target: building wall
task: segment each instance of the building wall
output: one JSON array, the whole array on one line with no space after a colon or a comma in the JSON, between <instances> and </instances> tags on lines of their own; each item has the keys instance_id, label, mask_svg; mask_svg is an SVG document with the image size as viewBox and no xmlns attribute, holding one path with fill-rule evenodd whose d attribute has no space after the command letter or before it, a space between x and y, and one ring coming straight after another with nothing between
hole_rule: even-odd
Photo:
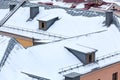
<instances>
[{"instance_id":1,"label":"building wall","mask_svg":"<svg viewBox=\"0 0 120 80\"><path fill-rule=\"evenodd\" d=\"M16 39L22 46L26 48L30 46L33 46L33 39L28 37L23 36L10 33L6 32L4 32L0 31L0 35L2 35L12 37Z\"/></svg>"},{"instance_id":2,"label":"building wall","mask_svg":"<svg viewBox=\"0 0 120 80\"><path fill-rule=\"evenodd\" d=\"M106 67L100 69L86 74L81 76L80 79L81 80L112 80L112 74L116 72L118 72L118 80L120 80L120 62L117 63Z\"/></svg>"},{"instance_id":3,"label":"building wall","mask_svg":"<svg viewBox=\"0 0 120 80\"><path fill-rule=\"evenodd\" d=\"M20 38L16 38L16 39L22 46L26 48L32 46L33 46L33 41L31 40L27 40Z\"/></svg>"}]
</instances>

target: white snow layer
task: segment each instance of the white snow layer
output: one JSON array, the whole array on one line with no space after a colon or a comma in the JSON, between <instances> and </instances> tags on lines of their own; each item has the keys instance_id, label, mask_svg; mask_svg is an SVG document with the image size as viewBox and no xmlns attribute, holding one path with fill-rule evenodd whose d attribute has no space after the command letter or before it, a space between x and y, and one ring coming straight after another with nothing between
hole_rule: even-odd
<instances>
[{"instance_id":1,"label":"white snow layer","mask_svg":"<svg viewBox=\"0 0 120 80\"><path fill-rule=\"evenodd\" d=\"M9 38L4 36L0 36L0 50L1 48L0 53L0 61L1 61L3 57L7 47L10 39Z\"/></svg>"},{"instance_id":2,"label":"white snow layer","mask_svg":"<svg viewBox=\"0 0 120 80\"><path fill-rule=\"evenodd\" d=\"M32 79L20 72L23 72L33 74L53 80L63 80L63 73L62 75L58 73L60 68L62 68L76 64L78 64L82 65L82 62L77 59L73 54L63 47L72 43L73 43L82 45L97 49L96 56L96 60L100 57L108 56L115 53L120 51L119 43L120 39L120 34L118 30L115 26L116 25L112 25L108 28L105 27L103 23L105 19L105 17L100 16L91 18L80 16L72 16L66 13L66 11L61 9L55 9L45 10L42 8L40 8L40 12L35 19L31 21L27 21L29 17L29 8L20 8L7 22L5 25L10 25L18 27L25 29L31 29L37 31L41 31L37 29L39 28L37 19L39 18L43 18L48 15L50 14L54 14L61 18L59 19L61 20L56 21L46 32L58 34L63 35L68 37L72 37L78 35L80 35L93 32L102 30L106 29L107 31L99 33L89 35L89 34L87 36L77 37L69 39L65 39L61 41L57 42L35 46L27 49L20 47L20 45L16 45L14 49L11 53L5 65L2 69L0 73L0 79L3 80L28 80ZM98 61L98 64L94 63L86 65L76 69L74 69L71 71L66 72L65 74L71 72L77 72L83 74L89 72L93 69L97 67L101 67L120 61L119 55L117 55L100 61ZM0 44L4 48L3 44Z\"/></svg>"},{"instance_id":3,"label":"white snow layer","mask_svg":"<svg viewBox=\"0 0 120 80\"><path fill-rule=\"evenodd\" d=\"M46 16L52 15L57 16L61 19L57 21L46 31L50 33L58 34L70 37L73 36L74 36L87 33L93 32L105 29L107 28L101 26L103 26L102 22L103 23L105 19L105 18L101 16L100 18L100 16L98 17L88 18L90 17L76 16L72 16L68 14L67 14L65 10L59 9L44 10L40 8L40 13L35 17L33 21L31 21L25 22L28 20L30 12L29 14L29 8L19 8L21 9L17 11L16 14L12 15L14 16L10 18L10 19L4 24L8 26L12 26L15 27L13 26L24 28L22 29L26 28L28 29L37 30L38 32L39 28L38 21L37 19L39 18L40 19L46 18ZM17 17L20 16L19 18ZM31 36L33 37L32 34ZM15 22L12 22L13 21Z\"/></svg>"}]
</instances>

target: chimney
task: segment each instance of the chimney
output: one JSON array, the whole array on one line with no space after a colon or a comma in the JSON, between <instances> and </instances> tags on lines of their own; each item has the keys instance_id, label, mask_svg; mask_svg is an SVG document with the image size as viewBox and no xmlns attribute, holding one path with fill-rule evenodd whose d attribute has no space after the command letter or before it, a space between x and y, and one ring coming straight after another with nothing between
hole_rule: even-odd
<instances>
[{"instance_id":1,"label":"chimney","mask_svg":"<svg viewBox=\"0 0 120 80\"><path fill-rule=\"evenodd\" d=\"M80 80L80 74L75 72L70 73L63 76L65 76L65 80Z\"/></svg>"},{"instance_id":2,"label":"chimney","mask_svg":"<svg viewBox=\"0 0 120 80\"><path fill-rule=\"evenodd\" d=\"M106 14L106 20L105 24L108 28L113 22L113 11L107 11Z\"/></svg>"},{"instance_id":3,"label":"chimney","mask_svg":"<svg viewBox=\"0 0 120 80\"><path fill-rule=\"evenodd\" d=\"M80 45L72 45L64 47L69 51L75 56L76 56L76 59L77 57L80 61L81 62L85 65L91 63L95 62L95 54L97 50L95 49L84 46Z\"/></svg>"},{"instance_id":4,"label":"chimney","mask_svg":"<svg viewBox=\"0 0 120 80\"><path fill-rule=\"evenodd\" d=\"M35 18L38 13L39 15L39 7L30 7L30 19L34 19L34 16Z\"/></svg>"},{"instance_id":5,"label":"chimney","mask_svg":"<svg viewBox=\"0 0 120 80\"><path fill-rule=\"evenodd\" d=\"M17 4L10 4L9 7L10 11L13 10L16 5Z\"/></svg>"}]
</instances>

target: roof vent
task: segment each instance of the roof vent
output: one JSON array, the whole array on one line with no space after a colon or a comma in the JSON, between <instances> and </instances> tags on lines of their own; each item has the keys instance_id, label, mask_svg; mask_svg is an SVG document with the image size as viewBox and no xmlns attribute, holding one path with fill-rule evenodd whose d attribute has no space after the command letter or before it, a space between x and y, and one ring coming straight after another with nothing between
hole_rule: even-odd
<instances>
[{"instance_id":1,"label":"roof vent","mask_svg":"<svg viewBox=\"0 0 120 80\"><path fill-rule=\"evenodd\" d=\"M105 23L108 28L113 22L113 11L109 10L111 11L107 11L106 14L106 23Z\"/></svg>"},{"instance_id":2,"label":"roof vent","mask_svg":"<svg viewBox=\"0 0 120 80\"><path fill-rule=\"evenodd\" d=\"M75 72L70 73L65 75L65 80L80 80L80 74Z\"/></svg>"},{"instance_id":3,"label":"roof vent","mask_svg":"<svg viewBox=\"0 0 120 80\"><path fill-rule=\"evenodd\" d=\"M40 19L38 19L39 25L39 29L46 31L46 30L50 28L50 26L54 24L56 20L60 19L58 17L53 15L49 15L49 16L44 17Z\"/></svg>"},{"instance_id":4,"label":"roof vent","mask_svg":"<svg viewBox=\"0 0 120 80\"><path fill-rule=\"evenodd\" d=\"M72 45L74 44L67 46L65 48L78 58L84 65L91 63L95 61L95 52L98 50L88 47L77 44Z\"/></svg>"},{"instance_id":5,"label":"roof vent","mask_svg":"<svg viewBox=\"0 0 120 80\"><path fill-rule=\"evenodd\" d=\"M30 7L30 19L34 19L34 16L35 18L38 13L39 15L39 7Z\"/></svg>"}]
</instances>

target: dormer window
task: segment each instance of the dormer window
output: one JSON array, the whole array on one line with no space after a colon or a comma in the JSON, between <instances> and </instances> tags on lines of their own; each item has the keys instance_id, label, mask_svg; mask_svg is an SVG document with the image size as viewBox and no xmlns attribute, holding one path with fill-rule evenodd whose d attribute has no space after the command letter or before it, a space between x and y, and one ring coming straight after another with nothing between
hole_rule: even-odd
<instances>
[{"instance_id":1,"label":"dormer window","mask_svg":"<svg viewBox=\"0 0 120 80\"><path fill-rule=\"evenodd\" d=\"M46 30L46 25L47 25L45 21L39 21L39 29L44 30Z\"/></svg>"},{"instance_id":2,"label":"dormer window","mask_svg":"<svg viewBox=\"0 0 120 80\"><path fill-rule=\"evenodd\" d=\"M89 58L88 61L89 63L93 62L92 58L92 54L89 54L88 57Z\"/></svg>"},{"instance_id":3,"label":"dormer window","mask_svg":"<svg viewBox=\"0 0 120 80\"><path fill-rule=\"evenodd\" d=\"M91 63L95 61L94 54L95 53L93 53L87 54L87 58L86 56L87 60L87 63Z\"/></svg>"},{"instance_id":4,"label":"dormer window","mask_svg":"<svg viewBox=\"0 0 120 80\"><path fill-rule=\"evenodd\" d=\"M40 19L38 19L39 25L39 29L42 30L46 31L48 29L54 24L57 19L58 21L58 17L49 15L49 16L44 17Z\"/></svg>"},{"instance_id":5,"label":"dormer window","mask_svg":"<svg viewBox=\"0 0 120 80\"><path fill-rule=\"evenodd\" d=\"M44 29L45 27L44 23L42 21L41 26L41 28Z\"/></svg>"},{"instance_id":6,"label":"dormer window","mask_svg":"<svg viewBox=\"0 0 120 80\"><path fill-rule=\"evenodd\" d=\"M83 64L87 64L91 63L95 61L95 53L97 50L92 48L81 45L77 44L70 44L64 47L68 50L80 60Z\"/></svg>"}]
</instances>

